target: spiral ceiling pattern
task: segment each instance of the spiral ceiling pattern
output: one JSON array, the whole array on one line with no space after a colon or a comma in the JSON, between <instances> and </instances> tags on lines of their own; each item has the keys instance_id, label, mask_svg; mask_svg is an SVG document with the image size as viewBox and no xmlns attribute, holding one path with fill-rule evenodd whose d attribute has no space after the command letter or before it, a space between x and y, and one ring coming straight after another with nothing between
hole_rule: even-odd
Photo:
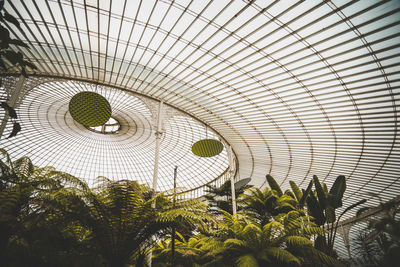
<instances>
[{"instance_id":1,"label":"spiral ceiling pattern","mask_svg":"<svg viewBox=\"0 0 400 267\"><path fill-rule=\"evenodd\" d=\"M158 0L135 1L121 0L87 1L18 0L6 2L5 9L20 20L22 31L9 24L13 35L25 41L31 48L15 47L37 66L38 70L29 70L31 77L60 78L97 83L160 100L200 120L221 135L232 147L237 157L239 166L239 179L250 177L255 186L265 186L265 175L271 173L285 189L291 179L304 188L314 173L330 186L337 175L346 175L348 188L345 195L345 203L353 203L370 192L380 194L383 200L391 199L400 193L399 171L400 153L399 137L400 65L400 2L375 0L351 1L298 1ZM53 118L65 107L60 103L68 103L63 97L72 96L59 86L59 97L51 98L50 105L40 105L40 100L32 99L30 113L45 116L40 118L37 131L49 131L50 127L78 142L91 141L91 133L82 134L79 127L66 119ZM128 112L131 102L119 106L120 122L131 116L134 122L150 123L141 119L145 109L139 114ZM51 87L41 85L41 94L53 96ZM173 133L179 135L188 131L183 124ZM115 142L122 144L130 139L117 135ZM94 152L98 158L108 157L101 149ZM20 70L11 67L5 75L17 74ZM57 154L59 160L68 160L68 154ZM379 201L371 199L371 206ZM131 165L128 170L136 173Z\"/></svg>"},{"instance_id":2,"label":"spiral ceiling pattern","mask_svg":"<svg viewBox=\"0 0 400 267\"><path fill-rule=\"evenodd\" d=\"M1 144L14 158L26 155L30 156L34 163L39 166L51 166L86 180L90 186L96 185L96 177L103 176L113 180L131 179L151 185L153 177L153 169L155 153L155 127L154 122L157 115L157 110L153 110L157 103L153 100L109 87L80 82L57 80L33 83L33 78L26 83L34 87L27 90L23 100L17 109L22 130L16 137L3 140ZM219 137L204 125L189 116L170 107L164 107L165 116L163 127L163 133L160 143L160 153L158 189L162 191L172 189L173 185L173 173L175 165L179 167L179 177L177 186L187 190L199 187L211 181L223 173L228 167L226 149L220 154L212 158L201 158L191 153L191 145L200 139L205 134L218 139ZM112 109L112 116L119 124L119 130L114 133L104 134L88 128L74 120L69 111L70 100L80 92L92 92L102 96L109 102ZM12 129L10 122L4 136Z\"/></svg>"}]
</instances>

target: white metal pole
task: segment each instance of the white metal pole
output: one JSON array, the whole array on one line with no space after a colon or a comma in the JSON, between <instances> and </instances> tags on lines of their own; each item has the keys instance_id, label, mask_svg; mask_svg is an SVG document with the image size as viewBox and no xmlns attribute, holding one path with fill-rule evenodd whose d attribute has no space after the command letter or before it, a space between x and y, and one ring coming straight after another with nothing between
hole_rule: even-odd
<instances>
[{"instance_id":1,"label":"white metal pole","mask_svg":"<svg viewBox=\"0 0 400 267\"><path fill-rule=\"evenodd\" d=\"M25 80L25 78L22 74L21 76L20 74L19 79L16 83L15 88L16 89L12 91L11 97L9 101L7 101L7 103L10 107L15 108L17 103L18 97L19 97L23 87ZM7 124L8 123L9 115L8 111L5 111L5 114L0 126L0 138L1 138L3 134Z\"/></svg>"},{"instance_id":2,"label":"white metal pole","mask_svg":"<svg viewBox=\"0 0 400 267\"><path fill-rule=\"evenodd\" d=\"M155 153L154 165L153 176L152 190L156 191L157 187L158 171L159 159L159 149L161 137L163 133L162 131L163 115L163 101L160 101L159 105L157 122L157 126L155 134L156 138Z\"/></svg>"},{"instance_id":3,"label":"white metal pole","mask_svg":"<svg viewBox=\"0 0 400 267\"><path fill-rule=\"evenodd\" d=\"M234 181L234 159L233 152L231 146L229 146L228 149L229 168L229 172L231 184L232 203L233 213L233 215L236 215L237 211L236 200L235 190Z\"/></svg>"},{"instance_id":4,"label":"white metal pole","mask_svg":"<svg viewBox=\"0 0 400 267\"><path fill-rule=\"evenodd\" d=\"M159 152L160 140L163 133L162 129L163 117L163 101L160 101L158 111L157 123L155 135L156 136L155 155L154 164L153 175L153 179L152 188L154 192L156 192L157 186L158 173L159 157ZM150 250L147 256L147 263L149 267L153 266L152 265L152 248L150 248ZM152 206L154 209L156 204L153 200Z\"/></svg>"}]
</instances>

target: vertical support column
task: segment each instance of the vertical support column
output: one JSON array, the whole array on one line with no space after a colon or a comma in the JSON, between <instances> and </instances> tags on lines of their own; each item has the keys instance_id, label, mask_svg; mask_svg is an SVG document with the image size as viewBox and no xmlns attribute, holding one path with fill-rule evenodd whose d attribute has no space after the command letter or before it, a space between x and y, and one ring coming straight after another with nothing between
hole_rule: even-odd
<instances>
[{"instance_id":1,"label":"vertical support column","mask_svg":"<svg viewBox=\"0 0 400 267\"><path fill-rule=\"evenodd\" d=\"M163 117L163 101L160 101L158 111L157 123L155 135L156 136L155 155L154 161L153 178L152 188L154 192L156 191L157 187L158 171L159 159L159 152L160 140L163 133L162 129ZM153 266L152 265L152 248L150 248L150 250L148 254L147 255L147 263L149 267ZM152 207L155 208L155 200L152 204ZM153 237L150 238L153 239Z\"/></svg>"},{"instance_id":2,"label":"vertical support column","mask_svg":"<svg viewBox=\"0 0 400 267\"><path fill-rule=\"evenodd\" d=\"M228 149L229 168L229 173L231 184L232 205L233 215L236 215L237 211L236 200L235 190L234 181L234 170L233 172L234 166L234 159L233 152L231 146L229 146Z\"/></svg>"},{"instance_id":3,"label":"vertical support column","mask_svg":"<svg viewBox=\"0 0 400 267\"><path fill-rule=\"evenodd\" d=\"M175 267L175 246L176 230L174 225L172 228L172 238L171 236L172 248L171 246L172 253L171 266L174 267ZM174 171L174 179L173 196L173 206L175 206L176 200L176 193L177 175L177 166L175 166Z\"/></svg>"},{"instance_id":4,"label":"vertical support column","mask_svg":"<svg viewBox=\"0 0 400 267\"><path fill-rule=\"evenodd\" d=\"M159 152L160 140L163 133L162 131L163 115L163 101L160 101L159 105L157 121L157 126L155 134L156 138L155 155L154 163L153 178L152 189L156 192L158 175L159 155Z\"/></svg>"},{"instance_id":5,"label":"vertical support column","mask_svg":"<svg viewBox=\"0 0 400 267\"><path fill-rule=\"evenodd\" d=\"M25 80L25 78L22 74L21 76L20 74L19 79L16 83L15 88L16 89L12 91L11 97L9 101L7 101L7 103L10 107L15 108L18 100L19 95L20 96ZM0 138L2 137L7 124L9 119L9 115L8 111L5 111L5 115L1 123L0 128Z\"/></svg>"}]
</instances>

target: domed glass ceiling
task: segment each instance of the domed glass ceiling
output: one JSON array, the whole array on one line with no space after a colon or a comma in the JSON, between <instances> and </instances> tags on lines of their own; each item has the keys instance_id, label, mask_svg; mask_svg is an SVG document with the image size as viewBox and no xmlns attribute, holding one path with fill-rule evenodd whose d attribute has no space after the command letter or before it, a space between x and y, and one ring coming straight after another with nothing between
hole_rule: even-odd
<instances>
[{"instance_id":1,"label":"domed glass ceiling","mask_svg":"<svg viewBox=\"0 0 400 267\"><path fill-rule=\"evenodd\" d=\"M232 147L238 158L240 178L251 177L255 186L265 185L265 174L270 173L286 188L289 180L294 180L304 186L314 173L330 185L339 173L347 177L348 189L345 196L347 203L351 203L370 192L381 194L383 200L392 198L400 193L399 170L400 155L398 127L400 92L400 2L371 0L355 1L236 1L179 0L175 1L81 0L68 1L17 0L7 1L5 9L20 20L23 32L10 25L14 35L28 43L31 49L19 48L39 69L30 76L62 78L93 82L149 96L184 111L215 129ZM10 69L8 74L15 74L18 70Z\"/></svg>"},{"instance_id":2,"label":"domed glass ceiling","mask_svg":"<svg viewBox=\"0 0 400 267\"><path fill-rule=\"evenodd\" d=\"M97 176L104 176L113 180L131 179L151 185L155 153L155 135L158 110L157 102L149 98L106 86L100 86L83 82L37 78L33 77L26 79L23 100L17 109L18 117L22 130L16 137L8 139L2 139L0 144L15 158L25 155L30 156L34 164L41 166L52 166L57 169L85 179L91 186L95 185ZM195 189L213 180L224 173L228 166L226 148L220 155L210 158L201 158L193 154L191 150L192 144L202 139L206 135L217 139L220 137L207 127L186 114L171 107L163 107L164 120L160 145L160 157L157 189L162 191L172 189L173 185L173 167L178 166L178 173L177 186L187 190ZM105 98L109 103L112 109L112 121L118 121L119 125L118 131L106 133L101 130L90 129L75 120L71 115L69 108L70 100L80 92L95 93ZM5 88L0 91L4 97L7 88L12 87L15 79L6 79L4 83ZM8 136L13 124L8 123L4 136ZM109 127L106 122L104 126L105 130Z\"/></svg>"}]
</instances>

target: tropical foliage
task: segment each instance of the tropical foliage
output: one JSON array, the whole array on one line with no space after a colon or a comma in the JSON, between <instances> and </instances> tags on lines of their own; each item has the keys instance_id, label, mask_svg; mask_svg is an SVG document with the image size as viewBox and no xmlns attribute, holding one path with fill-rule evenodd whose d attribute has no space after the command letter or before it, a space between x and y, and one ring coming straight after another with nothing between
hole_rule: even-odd
<instances>
[{"instance_id":1,"label":"tropical foliage","mask_svg":"<svg viewBox=\"0 0 400 267\"><path fill-rule=\"evenodd\" d=\"M231 182L232 181L228 180L218 187L211 185L207 185L207 189L206 192L209 193L204 196L208 202L210 206L209 212L216 214L220 214L220 211L225 211L231 213L233 209L232 206L232 199ZM235 195L238 196L244 193L245 190L253 186L248 185L239 188L235 188Z\"/></svg>"},{"instance_id":2,"label":"tropical foliage","mask_svg":"<svg viewBox=\"0 0 400 267\"><path fill-rule=\"evenodd\" d=\"M240 195L238 202L241 211L235 216L223 210L218 211L223 214L219 218L218 227L191 237L187 241L181 238L176 243L176 259L179 266L342 266L343 264L334 258L315 248L312 239L324 235L328 232L314 222L314 218L306 215L306 211L303 207L307 197L311 190L312 183L306 190L294 193L288 190L283 192L272 176L267 175L267 180L270 186L263 189L251 188L247 189L245 193ZM172 242L170 238L159 242L154 250L155 261L161 262L164 260L164 266L170 266L168 259L172 258Z\"/></svg>"},{"instance_id":3,"label":"tropical foliage","mask_svg":"<svg viewBox=\"0 0 400 267\"><path fill-rule=\"evenodd\" d=\"M274 216L296 210L297 202L292 196L285 194L280 195L273 190L267 187L263 188L265 189L253 188L249 189L246 193L242 195L238 201L240 206L243 207L244 212L253 220L257 223L264 225L271 221Z\"/></svg>"},{"instance_id":4,"label":"tropical foliage","mask_svg":"<svg viewBox=\"0 0 400 267\"><path fill-rule=\"evenodd\" d=\"M215 260L216 266L220 266L229 262L228 266L323 266L334 265L341 266L338 261L313 248L311 237L322 233L323 229L311 222L307 216L302 216L300 212L294 210L287 213L281 214L271 221L263 225L251 222L245 217L236 217L229 214L224 214L224 226L216 238L216 242L221 242L212 253L217 256Z\"/></svg>"},{"instance_id":5,"label":"tropical foliage","mask_svg":"<svg viewBox=\"0 0 400 267\"><path fill-rule=\"evenodd\" d=\"M363 199L349 206L337 217L337 209L343 206L342 198L346 189L346 181L345 177L341 175L337 177L330 190L328 192L328 186L324 183L320 183L318 177L314 175L313 178L313 182L315 186L315 191L311 191L306 201L308 214L314 218L317 225L328 229L326 234L318 236L315 242L315 247L329 255L337 257L336 253L334 250L334 244L336 236L337 226L342 216L352 209L366 202L367 200Z\"/></svg>"},{"instance_id":6,"label":"tropical foliage","mask_svg":"<svg viewBox=\"0 0 400 267\"><path fill-rule=\"evenodd\" d=\"M85 183L73 176L55 171L52 167L36 168L28 158L24 157L13 162L5 151L1 150L3 158L0 162L1 171L0 182L0 255L3 260L2 266L123 266L134 263L143 267L145 255L154 240L169 234L172 226L179 228L183 223L186 229L191 225L193 230L204 226L208 218L205 214L206 205L198 200L183 200L173 203L171 197L163 194L156 194L146 186L133 181L111 181L106 178L99 178L99 186L90 189Z\"/></svg>"},{"instance_id":7,"label":"tropical foliage","mask_svg":"<svg viewBox=\"0 0 400 267\"><path fill-rule=\"evenodd\" d=\"M199 200L180 197L175 201L175 195L170 192L156 193L146 186L130 180L114 181L99 176L95 187L90 187L83 181L68 174L57 171L53 167L37 168L27 156L13 161L5 150L0 150L0 256L4 266L146 266L149 252L153 254L153 266L331 266L344 266L336 259L333 247L337 223L343 214L363 202L352 204L337 216L336 211L341 205L346 183L344 177L338 177L330 189L315 176L305 189L300 189L294 182L290 182L290 190L283 191L272 176L266 176L269 187L238 190L238 213L233 216L229 197L230 184L226 183L220 188L209 188L215 194L209 197L208 205ZM379 263L388 265L399 253L399 223L392 209L383 219L370 222L370 233L379 238L383 253ZM226 202L227 210L215 204L222 200Z\"/></svg>"}]
</instances>

